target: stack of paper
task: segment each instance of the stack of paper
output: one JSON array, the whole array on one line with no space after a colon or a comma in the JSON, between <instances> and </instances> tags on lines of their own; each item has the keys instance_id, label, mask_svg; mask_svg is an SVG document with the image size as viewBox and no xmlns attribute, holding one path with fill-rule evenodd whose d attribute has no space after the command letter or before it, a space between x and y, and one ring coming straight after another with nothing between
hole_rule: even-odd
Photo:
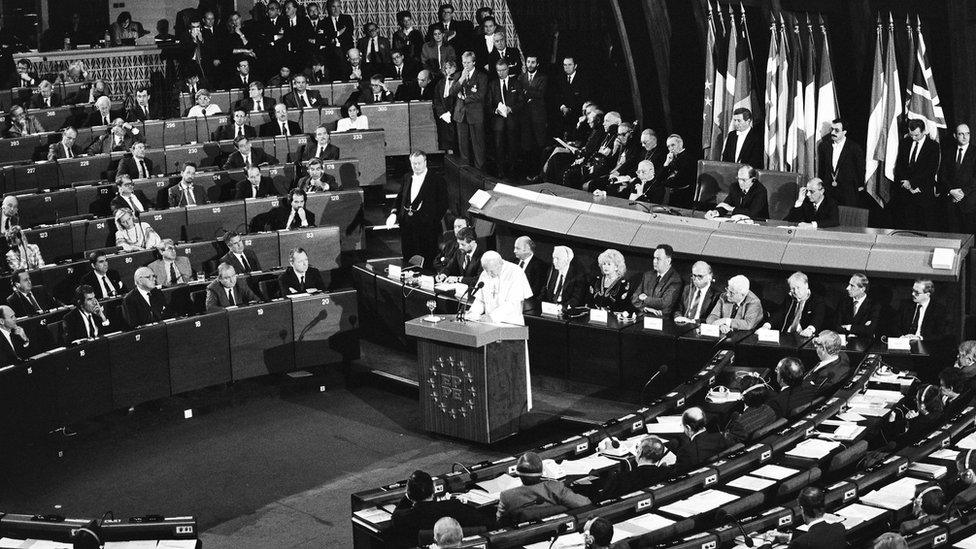
<instances>
[{"instance_id":1,"label":"stack of paper","mask_svg":"<svg viewBox=\"0 0 976 549\"><path fill-rule=\"evenodd\" d=\"M731 481L727 485L730 487L751 491L761 491L777 483L775 480L745 475L745 476L739 477Z\"/></svg>"},{"instance_id":2,"label":"stack of paper","mask_svg":"<svg viewBox=\"0 0 976 549\"><path fill-rule=\"evenodd\" d=\"M786 455L795 457L820 460L842 445L837 442L812 438L803 441L799 443L794 447L786 452Z\"/></svg>"},{"instance_id":3,"label":"stack of paper","mask_svg":"<svg viewBox=\"0 0 976 549\"><path fill-rule=\"evenodd\" d=\"M508 474L502 474L494 479L483 481L476 483L472 489L467 492L460 494L461 497L477 505L485 505L497 502L502 491L523 485L520 480Z\"/></svg>"},{"instance_id":4,"label":"stack of paper","mask_svg":"<svg viewBox=\"0 0 976 549\"><path fill-rule=\"evenodd\" d=\"M832 524L844 522L846 525L845 517L828 513L823 514L823 520L829 524ZM795 529L802 531L809 531L809 524L802 524Z\"/></svg>"},{"instance_id":5,"label":"stack of paper","mask_svg":"<svg viewBox=\"0 0 976 549\"><path fill-rule=\"evenodd\" d=\"M585 541L582 533L573 532L561 536L552 543L551 549L581 549L585 547ZM524 545L525 549L550 549L550 540Z\"/></svg>"},{"instance_id":6,"label":"stack of paper","mask_svg":"<svg viewBox=\"0 0 976 549\"><path fill-rule=\"evenodd\" d=\"M614 533L612 543L616 542L629 537L642 535L646 533L658 530L675 523L673 520L651 513L647 513L627 520L614 525Z\"/></svg>"},{"instance_id":7,"label":"stack of paper","mask_svg":"<svg viewBox=\"0 0 976 549\"><path fill-rule=\"evenodd\" d=\"M976 433L971 433L959 441L953 446L961 450L967 450L976 449Z\"/></svg>"},{"instance_id":8,"label":"stack of paper","mask_svg":"<svg viewBox=\"0 0 976 549\"><path fill-rule=\"evenodd\" d=\"M798 473L799 471L795 469L769 464L771 465L766 465L752 472L751 475L775 480L782 480Z\"/></svg>"},{"instance_id":9,"label":"stack of paper","mask_svg":"<svg viewBox=\"0 0 976 549\"><path fill-rule=\"evenodd\" d=\"M858 503L854 503L836 511L837 515L844 517L844 525L849 530L861 523L869 521L886 512L882 509Z\"/></svg>"},{"instance_id":10,"label":"stack of paper","mask_svg":"<svg viewBox=\"0 0 976 549\"><path fill-rule=\"evenodd\" d=\"M354 516L372 524L375 524L391 520L391 513L382 508L372 507L353 512Z\"/></svg>"},{"instance_id":11,"label":"stack of paper","mask_svg":"<svg viewBox=\"0 0 976 549\"><path fill-rule=\"evenodd\" d=\"M910 477L904 477L897 481L864 495L860 497L861 502L878 507L893 510L900 510L911 504L915 494L915 489L917 485L925 483L925 480L917 479Z\"/></svg>"},{"instance_id":12,"label":"stack of paper","mask_svg":"<svg viewBox=\"0 0 976 549\"><path fill-rule=\"evenodd\" d=\"M905 396L899 391L894 391L875 389L867 389L864 393L864 397L869 398L875 398L883 400L890 405L896 404L902 400Z\"/></svg>"},{"instance_id":13,"label":"stack of paper","mask_svg":"<svg viewBox=\"0 0 976 549\"><path fill-rule=\"evenodd\" d=\"M647 432L650 434L679 434L683 433L683 425L681 422L681 415L676 416L659 416L655 418L656 422L648 423L646 425Z\"/></svg>"},{"instance_id":14,"label":"stack of paper","mask_svg":"<svg viewBox=\"0 0 976 549\"><path fill-rule=\"evenodd\" d=\"M592 471L618 465L619 461L609 458L599 454L595 454L575 460L567 460L562 462L561 466L567 475L587 475Z\"/></svg>"},{"instance_id":15,"label":"stack of paper","mask_svg":"<svg viewBox=\"0 0 976 549\"><path fill-rule=\"evenodd\" d=\"M821 425L831 426L835 427L833 431L818 431L817 437L829 439L849 441L853 440L865 430L865 427L855 423L833 420L824 420Z\"/></svg>"},{"instance_id":16,"label":"stack of paper","mask_svg":"<svg viewBox=\"0 0 976 549\"><path fill-rule=\"evenodd\" d=\"M659 509L670 514L686 518L700 514L719 507L734 500L738 499L738 496L717 490L706 490L688 498L672 503Z\"/></svg>"},{"instance_id":17,"label":"stack of paper","mask_svg":"<svg viewBox=\"0 0 976 549\"><path fill-rule=\"evenodd\" d=\"M914 462L909 467L909 471L913 472L920 476L933 480L938 480L942 478L947 474L948 470L946 466L918 462Z\"/></svg>"}]
</instances>

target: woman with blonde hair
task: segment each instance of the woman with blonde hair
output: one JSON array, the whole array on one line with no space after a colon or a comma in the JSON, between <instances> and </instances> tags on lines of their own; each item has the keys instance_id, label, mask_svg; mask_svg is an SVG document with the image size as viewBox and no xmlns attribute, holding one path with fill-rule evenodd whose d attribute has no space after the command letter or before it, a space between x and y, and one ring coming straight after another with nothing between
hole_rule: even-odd
<instances>
[{"instance_id":1,"label":"woman with blonde hair","mask_svg":"<svg viewBox=\"0 0 976 549\"><path fill-rule=\"evenodd\" d=\"M160 237L148 223L138 221L130 208L120 208L114 213L117 227L116 238L116 245L122 247L124 252L156 249L161 241Z\"/></svg>"},{"instance_id":2,"label":"woman with blonde hair","mask_svg":"<svg viewBox=\"0 0 976 549\"><path fill-rule=\"evenodd\" d=\"M588 288L587 305L592 308L608 310L614 312L629 312L634 309L630 299L631 288L629 282L626 278L627 269L625 260L621 252L614 249L607 249L598 256L598 262L601 272L593 281Z\"/></svg>"},{"instance_id":3,"label":"woman with blonde hair","mask_svg":"<svg viewBox=\"0 0 976 549\"><path fill-rule=\"evenodd\" d=\"M9 250L6 254L7 264L11 271L16 271L21 269L30 270L39 268L45 265L42 255L37 245L28 243L26 238L23 234L20 226L15 225L11 227L5 235L8 245Z\"/></svg>"}]
</instances>

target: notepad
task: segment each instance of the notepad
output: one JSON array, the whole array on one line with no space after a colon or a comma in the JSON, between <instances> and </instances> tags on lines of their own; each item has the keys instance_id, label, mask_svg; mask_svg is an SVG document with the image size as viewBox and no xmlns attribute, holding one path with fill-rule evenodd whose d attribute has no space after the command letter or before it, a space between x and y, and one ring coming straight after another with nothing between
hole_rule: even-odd
<instances>
[{"instance_id":1,"label":"notepad","mask_svg":"<svg viewBox=\"0 0 976 549\"><path fill-rule=\"evenodd\" d=\"M928 479L933 480L938 480L942 478L947 474L948 470L946 466L917 462L911 464L908 470Z\"/></svg>"},{"instance_id":2,"label":"notepad","mask_svg":"<svg viewBox=\"0 0 976 549\"><path fill-rule=\"evenodd\" d=\"M789 477L798 473L799 471L795 469L770 464L762 467L751 473L751 475L779 481Z\"/></svg>"},{"instance_id":3,"label":"notepad","mask_svg":"<svg viewBox=\"0 0 976 549\"><path fill-rule=\"evenodd\" d=\"M503 491L514 487L523 486L520 480L508 474L502 474L494 479L482 481L475 484L475 486L491 494L495 494L497 500L497 494L499 494Z\"/></svg>"},{"instance_id":4,"label":"notepad","mask_svg":"<svg viewBox=\"0 0 976 549\"><path fill-rule=\"evenodd\" d=\"M614 524L614 534L612 542L615 542L630 537L642 535L646 533L662 529L674 523L675 521L653 513L647 513L627 520L619 523Z\"/></svg>"},{"instance_id":5,"label":"notepad","mask_svg":"<svg viewBox=\"0 0 976 549\"><path fill-rule=\"evenodd\" d=\"M367 522L375 524L386 521L391 520L391 513L382 508L372 507L353 512L353 515Z\"/></svg>"},{"instance_id":6,"label":"notepad","mask_svg":"<svg viewBox=\"0 0 976 549\"><path fill-rule=\"evenodd\" d=\"M552 543L552 549L581 549L585 547L585 541L582 533L573 532L561 536ZM543 541L525 545L525 549L548 549L550 546L550 540Z\"/></svg>"},{"instance_id":7,"label":"notepad","mask_svg":"<svg viewBox=\"0 0 976 549\"><path fill-rule=\"evenodd\" d=\"M845 521L845 517L828 513L823 514L823 519L827 524L843 523L847 524ZM805 532L809 530L809 524L802 524L795 529Z\"/></svg>"},{"instance_id":8,"label":"notepad","mask_svg":"<svg viewBox=\"0 0 976 549\"><path fill-rule=\"evenodd\" d=\"M957 442L953 447L963 450L967 450L976 449L976 433L972 433Z\"/></svg>"},{"instance_id":9,"label":"notepad","mask_svg":"<svg viewBox=\"0 0 976 549\"><path fill-rule=\"evenodd\" d=\"M593 455L578 459L572 460L567 460L562 462L562 466L567 475L586 475L595 470L618 465L619 461L609 458L599 454L593 454Z\"/></svg>"},{"instance_id":10,"label":"notepad","mask_svg":"<svg viewBox=\"0 0 976 549\"><path fill-rule=\"evenodd\" d=\"M729 482L727 486L750 491L761 491L777 483L776 481L769 479L745 475Z\"/></svg>"},{"instance_id":11,"label":"notepad","mask_svg":"<svg viewBox=\"0 0 976 549\"><path fill-rule=\"evenodd\" d=\"M844 421L851 422L855 422L866 421L866 418L857 413L850 411L839 413L836 417Z\"/></svg>"},{"instance_id":12,"label":"notepad","mask_svg":"<svg viewBox=\"0 0 976 549\"><path fill-rule=\"evenodd\" d=\"M157 549L194 549L196 546L196 540L159 540L159 544L157 545Z\"/></svg>"},{"instance_id":13,"label":"notepad","mask_svg":"<svg viewBox=\"0 0 976 549\"><path fill-rule=\"evenodd\" d=\"M936 451L930 454L930 458L934 459L947 460L955 461L960 453L954 449L944 448Z\"/></svg>"},{"instance_id":14,"label":"notepad","mask_svg":"<svg viewBox=\"0 0 976 549\"><path fill-rule=\"evenodd\" d=\"M24 545L26 540L23 540L4 537L0 539L0 549L21 549L26 546Z\"/></svg>"},{"instance_id":15,"label":"notepad","mask_svg":"<svg viewBox=\"0 0 976 549\"><path fill-rule=\"evenodd\" d=\"M955 543L952 547L955 549L976 549L976 535L974 535L963 539Z\"/></svg>"},{"instance_id":16,"label":"notepad","mask_svg":"<svg viewBox=\"0 0 976 549\"><path fill-rule=\"evenodd\" d=\"M802 458L813 459L821 459L840 446L839 442L812 438L800 442L794 447L786 452L786 455Z\"/></svg>"},{"instance_id":17,"label":"notepad","mask_svg":"<svg viewBox=\"0 0 976 549\"><path fill-rule=\"evenodd\" d=\"M738 496L717 490L706 490L688 498L673 503L663 507L660 510L673 515L686 518L700 514L719 507L737 499Z\"/></svg>"},{"instance_id":18,"label":"notepad","mask_svg":"<svg viewBox=\"0 0 976 549\"><path fill-rule=\"evenodd\" d=\"M133 540L131 541L107 541L104 545L104 549L157 549L157 540ZM192 540L195 544L195 540Z\"/></svg>"}]
</instances>

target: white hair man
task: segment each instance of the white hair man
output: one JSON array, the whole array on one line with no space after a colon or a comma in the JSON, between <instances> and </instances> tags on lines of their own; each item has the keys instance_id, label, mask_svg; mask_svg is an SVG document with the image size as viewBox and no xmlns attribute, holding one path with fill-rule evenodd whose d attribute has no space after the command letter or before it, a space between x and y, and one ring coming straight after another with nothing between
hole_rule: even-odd
<instances>
[{"instance_id":1,"label":"white hair man","mask_svg":"<svg viewBox=\"0 0 976 549\"><path fill-rule=\"evenodd\" d=\"M759 299L750 289L750 282L744 275L736 275L729 280L727 288L708 316L706 323L714 325L718 325L722 334L727 333L731 330L751 330L757 327L763 318L763 308Z\"/></svg>"},{"instance_id":2,"label":"white hair man","mask_svg":"<svg viewBox=\"0 0 976 549\"><path fill-rule=\"evenodd\" d=\"M482 319L492 322L502 322L511 324L524 325L523 310L523 301L532 297L533 293L524 272L516 264L506 261L496 251L487 251L481 257L482 272L473 291L474 301L466 316L471 320Z\"/></svg>"}]
</instances>

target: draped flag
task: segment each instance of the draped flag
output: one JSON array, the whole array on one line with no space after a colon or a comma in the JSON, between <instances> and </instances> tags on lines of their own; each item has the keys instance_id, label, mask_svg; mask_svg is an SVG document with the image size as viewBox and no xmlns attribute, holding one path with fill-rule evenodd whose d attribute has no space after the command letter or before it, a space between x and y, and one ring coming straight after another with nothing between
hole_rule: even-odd
<instances>
[{"instance_id":1,"label":"draped flag","mask_svg":"<svg viewBox=\"0 0 976 549\"><path fill-rule=\"evenodd\" d=\"M933 139L938 140L938 128L946 128L947 126L944 114L936 88L931 67L928 58L920 22L919 20L915 63L911 83L911 93L908 103L907 114L909 119L919 119L925 121L927 132Z\"/></svg>"},{"instance_id":2,"label":"draped flag","mask_svg":"<svg viewBox=\"0 0 976 549\"><path fill-rule=\"evenodd\" d=\"M724 144L724 139L731 127L732 112L735 107L735 94L737 86L738 58L739 53L738 38L738 30L733 12L730 5L730 23L728 33L728 40L727 59L725 75L725 83L724 110L722 122L722 129L723 133L722 140L719 147L719 155L721 155L721 145Z\"/></svg>"},{"instance_id":3,"label":"draped flag","mask_svg":"<svg viewBox=\"0 0 976 549\"><path fill-rule=\"evenodd\" d=\"M815 146L819 145L820 141L829 134L832 121L840 116L829 51L826 28L821 18L820 27L823 38L823 46L820 57L820 67L818 85L817 114L815 138L816 142Z\"/></svg>"},{"instance_id":4,"label":"draped flag","mask_svg":"<svg viewBox=\"0 0 976 549\"><path fill-rule=\"evenodd\" d=\"M778 43L775 19L770 26L770 42L766 67L766 81L764 97L766 119L765 123L764 146L767 170L782 170L782 148L778 146L778 138L777 134L778 124L778 111L777 68L779 64L778 53Z\"/></svg>"},{"instance_id":5,"label":"draped flag","mask_svg":"<svg viewBox=\"0 0 976 549\"><path fill-rule=\"evenodd\" d=\"M798 23L794 22L793 32L795 40L791 56L791 71L789 93L792 99L787 138L787 150L786 157L788 166L792 172L805 173L806 167L804 163L805 157L803 150L806 137L804 101L803 70L801 52L802 41L800 35Z\"/></svg>"},{"instance_id":6,"label":"draped flag","mask_svg":"<svg viewBox=\"0 0 976 549\"><path fill-rule=\"evenodd\" d=\"M899 129L898 122L903 113L903 104L899 95L900 89L900 83L895 51L894 24L889 14L888 40L885 63L887 95L887 102L885 114L886 125L885 144L885 164L884 175L889 183L889 187L881 187L886 191L890 189L890 183L894 181L894 170L901 136ZM887 202L888 194L881 194L882 198Z\"/></svg>"},{"instance_id":7,"label":"draped flag","mask_svg":"<svg viewBox=\"0 0 976 549\"><path fill-rule=\"evenodd\" d=\"M871 97L866 146L866 172L865 177L867 193L880 205L884 205L881 195L882 181L884 177L882 164L885 156L884 137L886 133L885 111L887 104L887 88L885 84L885 71L882 58L883 47L880 18L876 30L876 44L872 72Z\"/></svg>"},{"instance_id":8,"label":"draped flag","mask_svg":"<svg viewBox=\"0 0 976 549\"><path fill-rule=\"evenodd\" d=\"M711 3L709 2L707 42L705 52L705 79L702 136L702 142L703 158L710 158L712 143L714 108L713 96L716 76L715 71L715 23L712 18Z\"/></svg>"},{"instance_id":9,"label":"draped flag","mask_svg":"<svg viewBox=\"0 0 976 549\"><path fill-rule=\"evenodd\" d=\"M804 70L804 134L803 149L805 172L805 180L815 177L816 139L817 134L816 127L816 80L814 70L814 60L816 52L813 35L813 28L807 15L807 42Z\"/></svg>"},{"instance_id":10,"label":"draped flag","mask_svg":"<svg viewBox=\"0 0 976 549\"><path fill-rule=\"evenodd\" d=\"M726 105L725 100L726 93L725 88L725 61L716 49L713 64L715 68L713 102L713 107L710 154L707 158L718 161L721 157L722 147L727 126L724 122ZM725 28L720 9L716 13L717 21L714 25L717 31L718 24ZM718 48L718 41L716 40L715 48Z\"/></svg>"},{"instance_id":11,"label":"draped flag","mask_svg":"<svg viewBox=\"0 0 976 549\"><path fill-rule=\"evenodd\" d=\"M787 31L781 14L780 17L779 35L777 53L777 90L778 94L777 103L777 132L776 136L778 149L781 159L781 170L787 170L787 163L786 148L788 128L789 100L789 69L788 42Z\"/></svg>"},{"instance_id":12,"label":"draped flag","mask_svg":"<svg viewBox=\"0 0 976 549\"><path fill-rule=\"evenodd\" d=\"M734 95L732 111L741 108L746 108L754 112L752 88L753 83L750 54L747 40L745 34L747 32L746 27L745 15L743 11L740 29L743 34L737 41L736 54L736 74Z\"/></svg>"}]
</instances>

